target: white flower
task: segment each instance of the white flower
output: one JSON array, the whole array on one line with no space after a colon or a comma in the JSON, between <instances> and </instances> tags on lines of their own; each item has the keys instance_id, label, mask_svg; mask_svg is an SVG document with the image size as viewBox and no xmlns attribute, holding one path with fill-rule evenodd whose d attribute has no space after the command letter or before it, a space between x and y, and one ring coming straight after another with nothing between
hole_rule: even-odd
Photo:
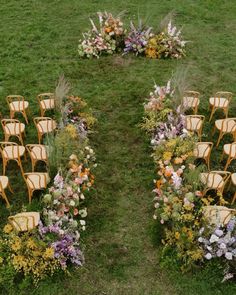
<instances>
[{"instance_id":1,"label":"white flower","mask_svg":"<svg viewBox=\"0 0 236 295\"><path fill-rule=\"evenodd\" d=\"M92 166L96 168L97 167L97 163L96 163Z\"/></svg>"},{"instance_id":2,"label":"white flower","mask_svg":"<svg viewBox=\"0 0 236 295\"><path fill-rule=\"evenodd\" d=\"M231 252L226 252L225 254L225 258L228 260L232 260L233 258L233 256Z\"/></svg>"},{"instance_id":3,"label":"white flower","mask_svg":"<svg viewBox=\"0 0 236 295\"><path fill-rule=\"evenodd\" d=\"M203 242L203 238L201 237L199 237L198 240L198 242L202 243Z\"/></svg>"},{"instance_id":4,"label":"white flower","mask_svg":"<svg viewBox=\"0 0 236 295\"><path fill-rule=\"evenodd\" d=\"M74 205L75 207L75 201L71 200L69 204L69 205L73 207Z\"/></svg>"},{"instance_id":5,"label":"white flower","mask_svg":"<svg viewBox=\"0 0 236 295\"><path fill-rule=\"evenodd\" d=\"M81 193L80 197L83 201L85 198L86 197L82 194Z\"/></svg>"},{"instance_id":6,"label":"white flower","mask_svg":"<svg viewBox=\"0 0 236 295\"><path fill-rule=\"evenodd\" d=\"M223 231L219 229L217 229L216 231L215 229L215 234L219 237L221 237L223 235Z\"/></svg>"},{"instance_id":7,"label":"white flower","mask_svg":"<svg viewBox=\"0 0 236 295\"><path fill-rule=\"evenodd\" d=\"M83 226L85 226L86 222L84 220L80 220L80 224Z\"/></svg>"},{"instance_id":8,"label":"white flower","mask_svg":"<svg viewBox=\"0 0 236 295\"><path fill-rule=\"evenodd\" d=\"M214 234L212 234L210 238L210 243L213 243L218 241L219 239L219 237Z\"/></svg>"},{"instance_id":9,"label":"white flower","mask_svg":"<svg viewBox=\"0 0 236 295\"><path fill-rule=\"evenodd\" d=\"M154 204L155 209L156 208L159 208L160 204L158 202Z\"/></svg>"},{"instance_id":10,"label":"white flower","mask_svg":"<svg viewBox=\"0 0 236 295\"><path fill-rule=\"evenodd\" d=\"M154 213L153 218L155 221L157 218L157 217Z\"/></svg>"},{"instance_id":11,"label":"white flower","mask_svg":"<svg viewBox=\"0 0 236 295\"><path fill-rule=\"evenodd\" d=\"M219 246L220 249L226 249L226 244L225 243L221 243Z\"/></svg>"},{"instance_id":12,"label":"white flower","mask_svg":"<svg viewBox=\"0 0 236 295\"><path fill-rule=\"evenodd\" d=\"M85 231L86 227L84 226L82 226L82 230Z\"/></svg>"},{"instance_id":13,"label":"white flower","mask_svg":"<svg viewBox=\"0 0 236 295\"><path fill-rule=\"evenodd\" d=\"M59 232L60 235L63 235L64 234L64 230L60 229Z\"/></svg>"},{"instance_id":14,"label":"white flower","mask_svg":"<svg viewBox=\"0 0 236 295\"><path fill-rule=\"evenodd\" d=\"M83 219L84 218L87 216L87 209L81 209L83 210L79 210L79 213Z\"/></svg>"},{"instance_id":15,"label":"white flower","mask_svg":"<svg viewBox=\"0 0 236 295\"><path fill-rule=\"evenodd\" d=\"M207 253L205 256L206 259L209 260L212 258L212 254L211 253Z\"/></svg>"},{"instance_id":16,"label":"white flower","mask_svg":"<svg viewBox=\"0 0 236 295\"><path fill-rule=\"evenodd\" d=\"M59 202L56 198L53 202L54 205L58 204Z\"/></svg>"}]
</instances>

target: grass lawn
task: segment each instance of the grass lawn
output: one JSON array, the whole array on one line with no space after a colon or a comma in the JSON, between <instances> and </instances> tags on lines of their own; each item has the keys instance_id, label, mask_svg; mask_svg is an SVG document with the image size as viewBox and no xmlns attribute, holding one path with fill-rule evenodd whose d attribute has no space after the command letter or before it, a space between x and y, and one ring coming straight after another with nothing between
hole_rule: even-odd
<instances>
[{"instance_id":1,"label":"grass lawn","mask_svg":"<svg viewBox=\"0 0 236 295\"><path fill-rule=\"evenodd\" d=\"M236 294L236 283L220 283L221 269L211 268L194 272L190 274L182 274L175 270L162 269L158 261L159 255L153 232L152 209L154 168L150 153L149 140L137 125L141 122L143 114L143 103L153 85L153 79L159 84L164 85L178 66L189 67L189 80L193 89L202 93L199 113L208 116L208 97L220 89L236 93L235 75L236 69L236 18L236 4L234 0L172 0L166 1L154 0L107 1L89 0L85 1L71 0L53 0L49 1L37 0L1 0L0 11L0 82L1 112L4 118L9 115L5 97L10 94L22 94L30 101L31 119L27 130L26 143L37 143L37 135L31 118L40 114L36 98L37 94L54 90L55 82L60 74L64 73L73 86L73 94L82 96L93 109L98 121L95 132L91 137L91 144L97 153L98 167L96 173L96 191L92 193L89 202L88 230L84 238L86 263L85 267L73 272L70 277L52 279L41 283L38 289L25 291L21 294L35 294L52 295L56 294L101 295L161 295ZM89 28L89 17L96 18L96 12L104 10L116 13L125 10L126 25L130 19L136 19L138 15L149 18L149 23L155 27L166 14L172 10L176 12L176 23L183 28L185 39L190 40L187 50L187 57L181 60L151 60L144 58L113 56L90 60L78 59L77 48L81 33ZM9 198L12 205L10 214L19 211L23 204L28 205L27 190L16 164L12 162L7 169L15 194ZM223 168L217 158L222 150L223 141L212 156L212 168ZM9 212L1 200L0 206L1 224L5 222ZM203 140L209 139L209 133L213 126L206 121ZM40 195L35 194L31 209L38 208ZM234 97L231 107L230 117L235 117L236 101ZM30 172L30 166L24 163L25 170Z\"/></svg>"}]
</instances>

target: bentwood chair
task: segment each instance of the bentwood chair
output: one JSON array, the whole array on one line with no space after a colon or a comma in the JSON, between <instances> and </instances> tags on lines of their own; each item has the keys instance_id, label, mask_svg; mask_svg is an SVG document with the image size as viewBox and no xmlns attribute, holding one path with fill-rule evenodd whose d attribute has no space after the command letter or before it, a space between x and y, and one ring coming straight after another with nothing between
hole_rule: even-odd
<instances>
[{"instance_id":1,"label":"bentwood chair","mask_svg":"<svg viewBox=\"0 0 236 295\"><path fill-rule=\"evenodd\" d=\"M48 173L40 172L31 172L29 173L24 173L24 177L28 190L29 203L31 203L33 193L37 190L43 190L47 188L47 184L49 183L50 179Z\"/></svg>"},{"instance_id":2,"label":"bentwood chair","mask_svg":"<svg viewBox=\"0 0 236 295\"><path fill-rule=\"evenodd\" d=\"M25 124L21 123L19 120L13 119L2 119L1 122L3 129L5 138L5 142L8 142L10 137L17 137L22 145L24 145L23 141L23 137L25 134Z\"/></svg>"},{"instance_id":3,"label":"bentwood chair","mask_svg":"<svg viewBox=\"0 0 236 295\"><path fill-rule=\"evenodd\" d=\"M191 132L196 132L200 140L201 140L203 124L205 117L206 116L200 115L189 115L184 117L186 117L186 129Z\"/></svg>"},{"instance_id":4,"label":"bentwood chair","mask_svg":"<svg viewBox=\"0 0 236 295\"><path fill-rule=\"evenodd\" d=\"M232 160L236 159L236 142L233 143L229 144L225 144L223 147L223 151L221 159L223 159L224 155L227 155L228 157L224 170L226 171Z\"/></svg>"},{"instance_id":5,"label":"bentwood chair","mask_svg":"<svg viewBox=\"0 0 236 295\"><path fill-rule=\"evenodd\" d=\"M215 123L215 127L214 125L213 135L216 129L219 131L219 135L216 146L217 148L221 140L225 134L232 134L234 138L235 142L236 140L236 118L227 118L225 119L216 120Z\"/></svg>"},{"instance_id":6,"label":"bentwood chair","mask_svg":"<svg viewBox=\"0 0 236 295\"><path fill-rule=\"evenodd\" d=\"M227 225L231 218L236 214L236 210L228 208L224 206L205 206L203 209L203 215L207 220L210 224L217 226Z\"/></svg>"},{"instance_id":7,"label":"bentwood chair","mask_svg":"<svg viewBox=\"0 0 236 295\"><path fill-rule=\"evenodd\" d=\"M23 232L31 230L38 226L40 218L40 216L39 212L21 212L23 213L19 213L13 216L9 216L8 219L9 223L11 224L13 228L19 232Z\"/></svg>"},{"instance_id":8,"label":"bentwood chair","mask_svg":"<svg viewBox=\"0 0 236 295\"><path fill-rule=\"evenodd\" d=\"M192 109L195 115L196 113L197 115L198 108L200 101L199 99L200 93L196 91L186 91L185 90L184 95L182 102L184 108L187 109Z\"/></svg>"},{"instance_id":9,"label":"bentwood chair","mask_svg":"<svg viewBox=\"0 0 236 295\"><path fill-rule=\"evenodd\" d=\"M235 188L236 186L236 173L233 173L231 176L231 181ZM231 204L235 204L234 203L236 199L236 191L235 191Z\"/></svg>"},{"instance_id":10,"label":"bentwood chair","mask_svg":"<svg viewBox=\"0 0 236 295\"><path fill-rule=\"evenodd\" d=\"M19 95L10 95L6 97L7 102L10 110L10 118L13 119L16 112L17 113L21 113L23 116L27 124L28 124L28 120L26 111L27 111L29 105L28 101L25 101L24 97Z\"/></svg>"},{"instance_id":11,"label":"bentwood chair","mask_svg":"<svg viewBox=\"0 0 236 295\"><path fill-rule=\"evenodd\" d=\"M53 132L56 128L56 121L51 118L47 117L38 117L34 118L34 123L36 127L38 135L39 144L41 144L41 141L44 135Z\"/></svg>"},{"instance_id":12,"label":"bentwood chair","mask_svg":"<svg viewBox=\"0 0 236 295\"><path fill-rule=\"evenodd\" d=\"M200 158L205 160L205 161L207 165L209 171L210 169L210 160L211 152L213 147L213 143L211 142L198 142L194 150L194 155L196 158Z\"/></svg>"},{"instance_id":13,"label":"bentwood chair","mask_svg":"<svg viewBox=\"0 0 236 295\"><path fill-rule=\"evenodd\" d=\"M215 96L210 98L209 101L211 112L209 120L210 122L214 114L217 109L222 109L227 119L228 115L229 105L232 98L232 94L233 93L229 92L220 91L215 94Z\"/></svg>"},{"instance_id":14,"label":"bentwood chair","mask_svg":"<svg viewBox=\"0 0 236 295\"><path fill-rule=\"evenodd\" d=\"M20 168L22 175L24 174L23 168L22 166L21 157L25 156L25 147L16 143L12 142L0 142L0 150L3 162L3 175L7 174L6 173L6 167L8 163L8 162L12 160L17 162L17 163Z\"/></svg>"},{"instance_id":15,"label":"bentwood chair","mask_svg":"<svg viewBox=\"0 0 236 295\"><path fill-rule=\"evenodd\" d=\"M0 194L1 196L5 201L8 208L10 205L10 204L6 195L5 190L7 188L9 189L12 194L13 192L13 191L10 185L9 180L7 176L0 176Z\"/></svg>"},{"instance_id":16,"label":"bentwood chair","mask_svg":"<svg viewBox=\"0 0 236 295\"><path fill-rule=\"evenodd\" d=\"M204 195L210 190L215 190L218 192L223 193L225 186L230 178L231 174L230 172L226 171L210 171L212 172L205 173L201 173L200 176L200 180L205 186L205 190L204 188L203 195Z\"/></svg>"},{"instance_id":17,"label":"bentwood chair","mask_svg":"<svg viewBox=\"0 0 236 295\"><path fill-rule=\"evenodd\" d=\"M48 164L48 160L46 147L45 145L37 144L29 144L25 146L30 156L32 165L32 170L34 173L35 166L38 161L42 161L46 163L47 166Z\"/></svg>"},{"instance_id":18,"label":"bentwood chair","mask_svg":"<svg viewBox=\"0 0 236 295\"><path fill-rule=\"evenodd\" d=\"M55 95L52 93L41 93L43 94L39 94L37 97L39 104L41 116L42 118L47 110L51 110L55 108Z\"/></svg>"}]
</instances>

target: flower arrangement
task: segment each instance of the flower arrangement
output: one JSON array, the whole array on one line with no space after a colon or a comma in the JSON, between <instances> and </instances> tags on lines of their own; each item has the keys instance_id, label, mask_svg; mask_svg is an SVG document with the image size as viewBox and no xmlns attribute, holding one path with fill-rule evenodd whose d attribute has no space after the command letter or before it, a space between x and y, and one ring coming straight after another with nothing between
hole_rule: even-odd
<instances>
[{"instance_id":1,"label":"flower arrangement","mask_svg":"<svg viewBox=\"0 0 236 295\"><path fill-rule=\"evenodd\" d=\"M164 58L174 58L178 59L185 56L185 48L187 41L182 40L181 31L172 25L172 21L170 20L165 28L161 31L154 33L152 27L144 26L140 19L137 26L131 21L129 30L126 31L119 15L115 17L110 13L104 12L105 13L98 12L99 23L97 27L91 19L92 29L88 32L83 34L83 40L81 40L78 48L79 56L90 58L95 57L99 58L100 55L105 54L113 54L117 52L123 52L124 54L133 53L136 55L144 55L149 58L157 59Z\"/></svg>"},{"instance_id":2,"label":"flower arrangement","mask_svg":"<svg viewBox=\"0 0 236 295\"><path fill-rule=\"evenodd\" d=\"M86 33L83 34L83 40L80 40L80 43L78 47L78 52L80 57L85 57L89 58L94 57L100 58L98 57L102 54L112 54L116 52L119 48L123 46L123 43L125 31L123 27L123 23L121 20L119 15L115 17L110 13L104 12L105 13L97 12L99 23L97 27L94 22L90 19L92 25L92 29Z\"/></svg>"},{"instance_id":3,"label":"flower arrangement","mask_svg":"<svg viewBox=\"0 0 236 295\"><path fill-rule=\"evenodd\" d=\"M0 239L0 281L0 285L4 283L5 273L11 272L12 276L8 279L6 275L6 284L13 283L16 277L36 284L41 280L58 272L62 271L67 273L72 266L78 267L84 264L84 258L81 247L80 236L86 229L86 223L85 219L88 213L85 203L86 194L90 190L94 183L95 178L92 172L93 168L96 167L94 150L88 145L88 133L95 121L87 107L86 103L79 97L75 96L64 96L69 85L64 79L60 79L60 87L57 87L58 96L58 113L56 116L60 124L57 134L48 142L49 148L49 170L53 179L53 183L46 193L42 198L42 209L40 213L40 220L38 226L26 232L19 232L10 224L6 224ZM52 169L53 163L51 160L52 155L56 157L55 166L57 173Z\"/></svg>"},{"instance_id":4,"label":"flower arrangement","mask_svg":"<svg viewBox=\"0 0 236 295\"><path fill-rule=\"evenodd\" d=\"M236 268L236 237L235 239L236 231L236 221L235 217L232 217L227 225L209 226L210 225L200 228L198 241L203 249L204 253L204 257L206 260L219 259L227 264L227 270L224 277L223 281L233 278L235 276Z\"/></svg>"}]
</instances>

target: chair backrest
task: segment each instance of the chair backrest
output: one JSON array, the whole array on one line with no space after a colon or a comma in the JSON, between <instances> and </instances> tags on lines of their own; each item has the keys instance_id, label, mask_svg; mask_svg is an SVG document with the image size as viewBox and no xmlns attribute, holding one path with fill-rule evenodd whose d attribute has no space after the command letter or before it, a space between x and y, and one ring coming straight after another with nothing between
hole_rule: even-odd
<instances>
[{"instance_id":1,"label":"chair backrest","mask_svg":"<svg viewBox=\"0 0 236 295\"><path fill-rule=\"evenodd\" d=\"M228 207L220 206L205 206L203 209L203 213L205 217L211 224L218 225L226 225L232 217L236 214L236 210L227 208Z\"/></svg>"},{"instance_id":2,"label":"chair backrest","mask_svg":"<svg viewBox=\"0 0 236 295\"><path fill-rule=\"evenodd\" d=\"M201 128L202 125L205 119L205 116L201 115L187 115L186 117L185 115L187 128L189 130L196 130L200 128ZM197 124L195 124L196 120L197 118L198 120Z\"/></svg>"},{"instance_id":3,"label":"chair backrest","mask_svg":"<svg viewBox=\"0 0 236 295\"><path fill-rule=\"evenodd\" d=\"M196 91L189 90L184 92L184 97L188 97L199 98L200 94L200 93Z\"/></svg>"},{"instance_id":4,"label":"chair backrest","mask_svg":"<svg viewBox=\"0 0 236 295\"><path fill-rule=\"evenodd\" d=\"M236 118L225 118L227 119L223 119L222 122L221 126L221 130L225 132L232 133L236 132Z\"/></svg>"},{"instance_id":5,"label":"chair backrest","mask_svg":"<svg viewBox=\"0 0 236 295\"><path fill-rule=\"evenodd\" d=\"M13 216L9 216L8 219L10 224L18 231L28 231L34 228L38 225L39 219L39 213L37 212L22 212L24 213L19 213Z\"/></svg>"},{"instance_id":6,"label":"chair backrest","mask_svg":"<svg viewBox=\"0 0 236 295\"><path fill-rule=\"evenodd\" d=\"M197 159L199 157L205 158L210 154L213 147L213 143L211 142L197 142L196 145L196 150L195 148L196 154ZM201 147L201 151L200 149Z\"/></svg>"},{"instance_id":7,"label":"chair backrest","mask_svg":"<svg viewBox=\"0 0 236 295\"><path fill-rule=\"evenodd\" d=\"M38 172L32 172L30 173L24 173L24 178L26 182L27 186L29 186L29 182L31 184L33 189L42 188L46 188L47 186L48 178L47 180L47 175L46 173Z\"/></svg>"},{"instance_id":8,"label":"chair backrest","mask_svg":"<svg viewBox=\"0 0 236 295\"><path fill-rule=\"evenodd\" d=\"M0 151L3 158L7 158L8 159L12 157L13 154L14 156L16 152L17 153L17 157L19 160L20 156L20 152L19 148L20 148L18 144L14 142L0 142ZM7 146L7 150L6 148ZM17 146L17 150L16 148Z\"/></svg>"},{"instance_id":9,"label":"chair backrest","mask_svg":"<svg viewBox=\"0 0 236 295\"><path fill-rule=\"evenodd\" d=\"M47 158L47 153L44 152L46 151L46 146L41 144L29 144L25 146L27 147L26 148L31 158L33 155L35 160L36 158L37 160L38 156L35 152L36 148L37 150L38 153L39 151L40 159L42 159L43 158L46 153L46 155Z\"/></svg>"},{"instance_id":10,"label":"chair backrest","mask_svg":"<svg viewBox=\"0 0 236 295\"><path fill-rule=\"evenodd\" d=\"M55 123L55 122L52 118L48 117L35 117L33 120L36 127L38 131L38 132L42 133L42 131L47 132L51 131L52 130Z\"/></svg>"},{"instance_id":11,"label":"chair backrest","mask_svg":"<svg viewBox=\"0 0 236 295\"><path fill-rule=\"evenodd\" d=\"M231 173L227 171L223 171L219 170L221 171L210 171L207 176L206 183L207 185L208 183L209 187L213 186L215 183L219 183L218 184L216 188L217 189L221 187L223 189L227 182L231 176ZM219 176L223 177L222 178L220 182L218 182Z\"/></svg>"},{"instance_id":12,"label":"chair backrest","mask_svg":"<svg viewBox=\"0 0 236 295\"><path fill-rule=\"evenodd\" d=\"M19 95L8 95L6 98L6 100L10 108L10 103L11 105L11 108L13 108L13 110L17 110L16 106L17 104L18 102L18 109L20 108L20 104L23 104L23 108L25 108L25 100L23 96ZM15 104L11 104L13 101L14 103L15 101L16 105Z\"/></svg>"},{"instance_id":13,"label":"chair backrest","mask_svg":"<svg viewBox=\"0 0 236 295\"><path fill-rule=\"evenodd\" d=\"M21 122L19 120L15 119L2 119L1 122L1 124L5 133L7 130L9 134L14 134L19 133L16 131L19 131L20 134L21 132L22 134L23 130L21 130ZM13 127L14 125L13 133L12 131L8 126L8 124L14 124Z\"/></svg>"},{"instance_id":14,"label":"chair backrest","mask_svg":"<svg viewBox=\"0 0 236 295\"><path fill-rule=\"evenodd\" d=\"M229 144L229 156L232 157L236 157L236 142L232 142L234 143Z\"/></svg>"},{"instance_id":15,"label":"chair backrest","mask_svg":"<svg viewBox=\"0 0 236 295\"><path fill-rule=\"evenodd\" d=\"M229 102L231 101L233 94L232 92L223 91L219 91L218 93L217 91L214 97L227 99Z\"/></svg>"},{"instance_id":16,"label":"chair backrest","mask_svg":"<svg viewBox=\"0 0 236 295\"><path fill-rule=\"evenodd\" d=\"M49 108L53 108L54 106L55 94L53 93L41 93L43 94L39 94L37 97L38 100L41 105L42 103L45 109L46 107L47 109L47 105L48 107ZM48 105L43 101L46 100L47 100Z\"/></svg>"}]
</instances>

